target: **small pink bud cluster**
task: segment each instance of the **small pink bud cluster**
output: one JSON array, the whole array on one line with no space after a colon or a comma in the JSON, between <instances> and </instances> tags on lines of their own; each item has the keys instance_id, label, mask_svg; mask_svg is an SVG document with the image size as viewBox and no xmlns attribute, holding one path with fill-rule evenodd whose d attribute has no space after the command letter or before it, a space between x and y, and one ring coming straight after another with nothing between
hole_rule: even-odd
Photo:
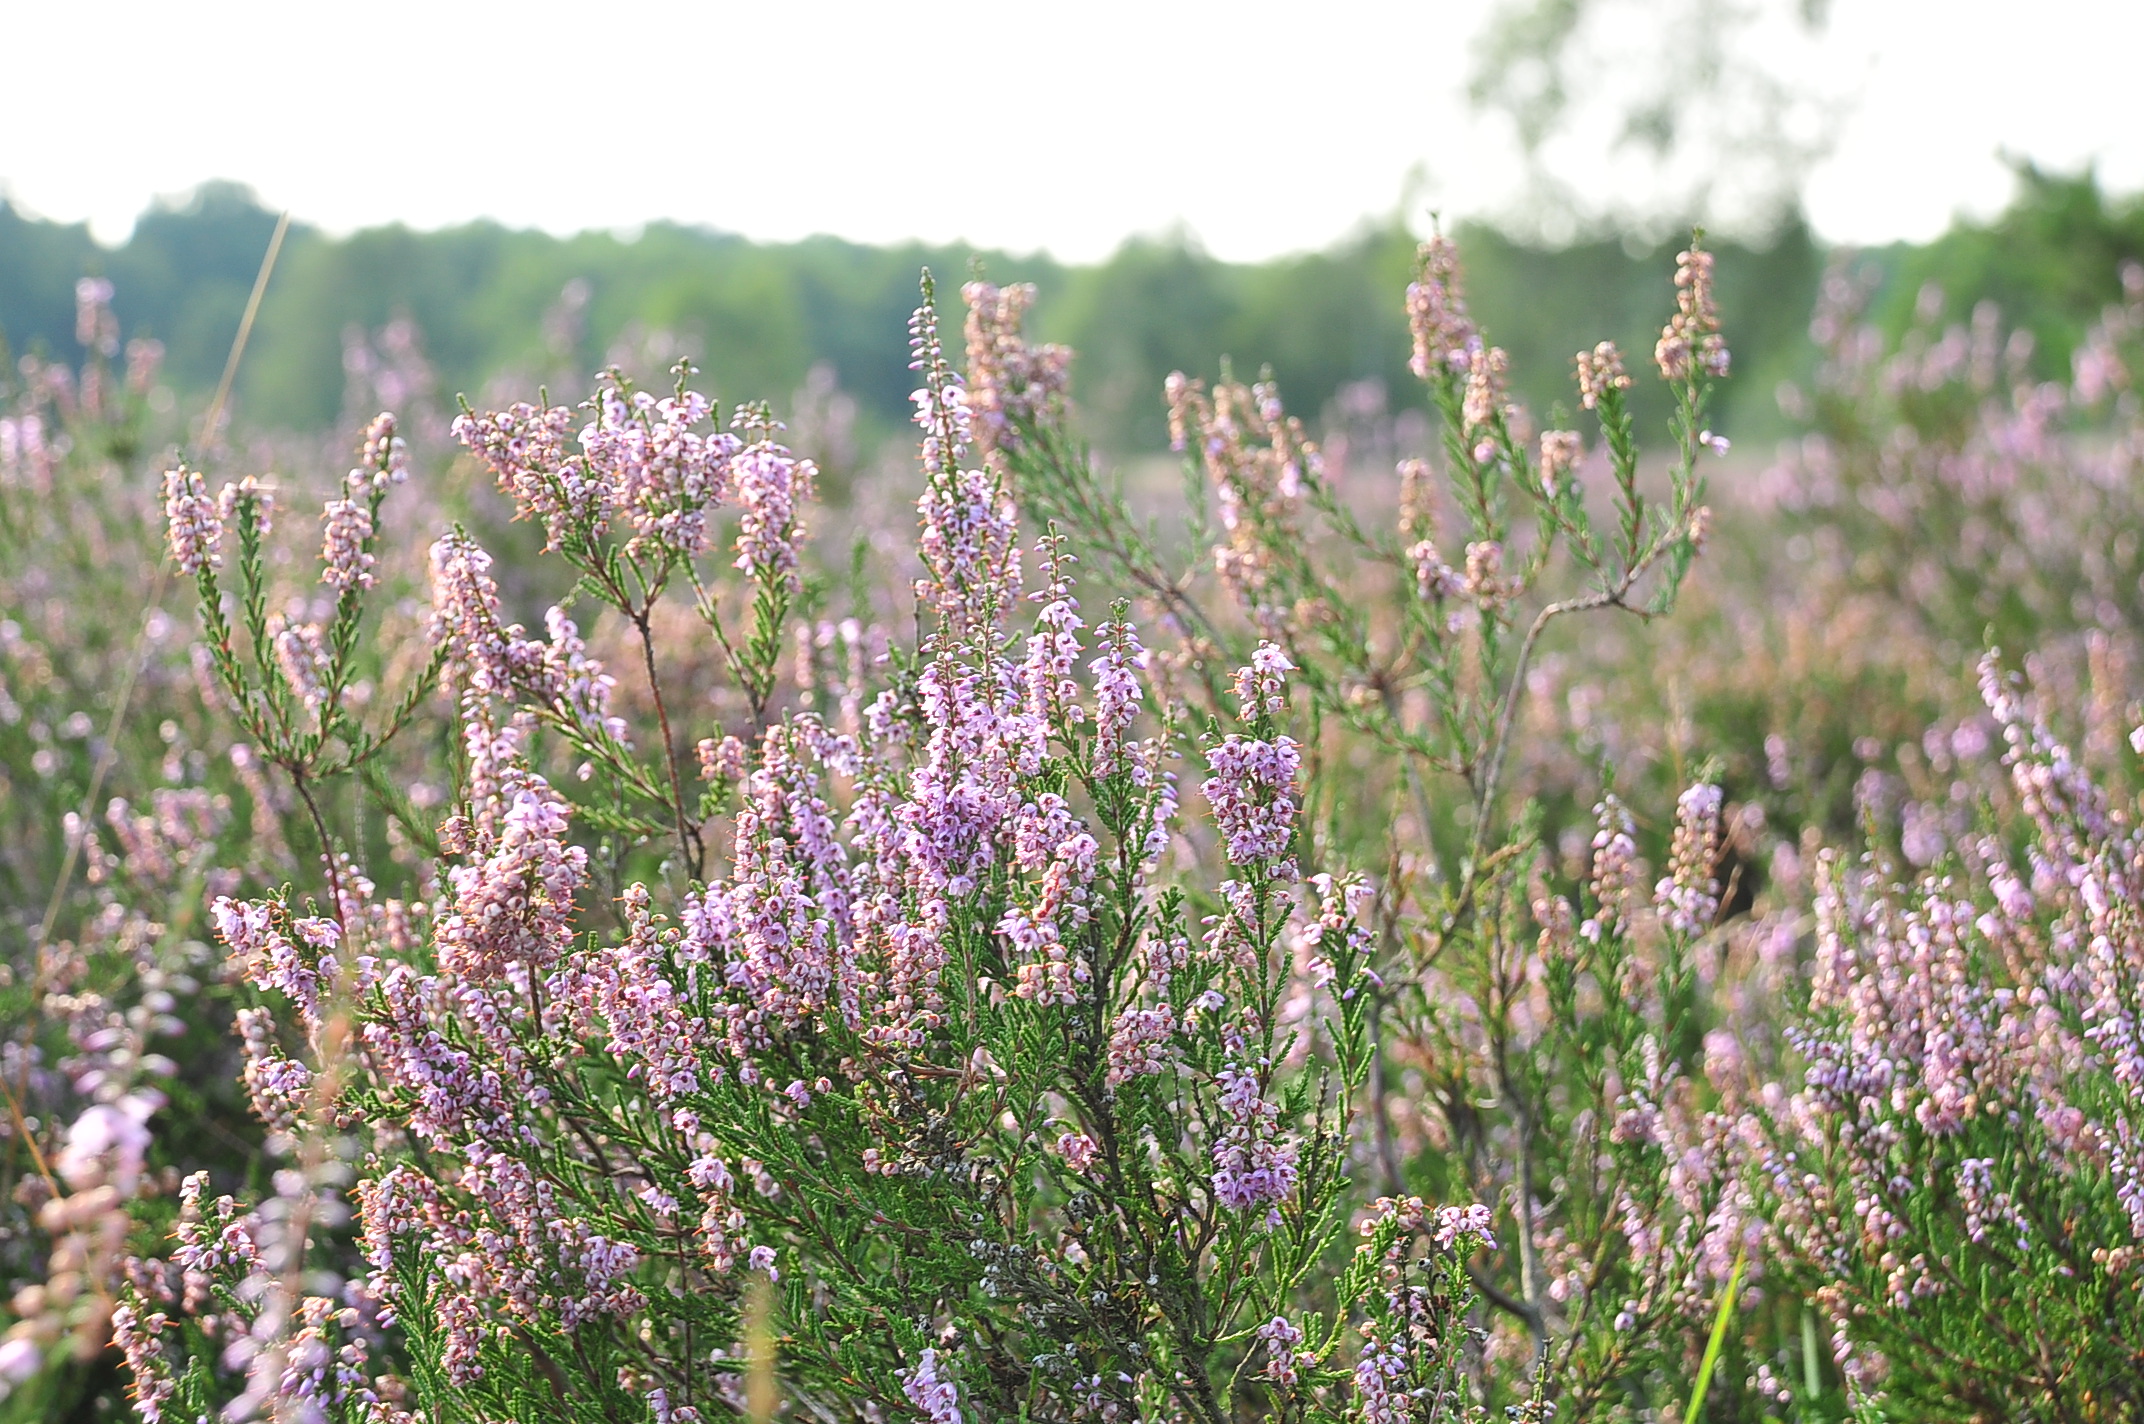
<instances>
[{"instance_id":1,"label":"small pink bud cluster","mask_svg":"<svg viewBox=\"0 0 2144 1424\"><path fill-rule=\"evenodd\" d=\"M1462 423L1467 433L1479 437L1485 437L1495 419L1509 408L1506 386L1509 358L1501 347L1491 347L1468 351L1467 380L1462 403ZM1486 459L1485 452L1477 447L1476 460Z\"/></svg>"},{"instance_id":2,"label":"small pink bud cluster","mask_svg":"<svg viewBox=\"0 0 2144 1424\"><path fill-rule=\"evenodd\" d=\"M407 479L409 463L407 441L399 434L399 423L393 412L383 411L368 424L361 448L363 470L368 482L378 487L403 483Z\"/></svg>"},{"instance_id":3,"label":"small pink bud cluster","mask_svg":"<svg viewBox=\"0 0 2144 1424\"><path fill-rule=\"evenodd\" d=\"M1602 341L1590 351L1581 351L1575 358L1582 405L1587 410L1596 409L1602 396L1609 390L1627 390L1632 383L1624 368L1622 354L1613 341Z\"/></svg>"},{"instance_id":4,"label":"small pink bud cluster","mask_svg":"<svg viewBox=\"0 0 2144 1424\"><path fill-rule=\"evenodd\" d=\"M1552 499L1559 497L1569 486L1569 478L1583 454L1583 439L1576 431L1551 430L1543 432L1539 438L1539 472L1543 493Z\"/></svg>"},{"instance_id":5,"label":"small pink bud cluster","mask_svg":"<svg viewBox=\"0 0 2144 1424\"><path fill-rule=\"evenodd\" d=\"M1408 557L1414 568L1418 595L1425 599L1441 599L1459 596L1466 592L1466 580L1443 559L1434 541L1422 538L1409 548Z\"/></svg>"},{"instance_id":6,"label":"small pink bud cluster","mask_svg":"<svg viewBox=\"0 0 2144 1424\"><path fill-rule=\"evenodd\" d=\"M1297 668L1282 649L1270 642L1262 640L1249 665L1238 669L1234 676L1233 685L1239 704L1238 719L1248 724L1262 717L1278 717L1285 714L1288 706L1286 675Z\"/></svg>"},{"instance_id":7,"label":"small pink bud cluster","mask_svg":"<svg viewBox=\"0 0 2144 1424\"><path fill-rule=\"evenodd\" d=\"M743 780L747 766L747 751L742 740L731 734L718 739L710 738L701 740L696 746L696 755L703 780L711 784L734 783Z\"/></svg>"},{"instance_id":8,"label":"small pink bud cluster","mask_svg":"<svg viewBox=\"0 0 2144 1424\"><path fill-rule=\"evenodd\" d=\"M353 471L345 496L327 502L323 511L322 583L343 592L368 590L375 584L375 558L368 548L375 532L372 512L365 497L370 485L363 471Z\"/></svg>"},{"instance_id":9,"label":"small pink bud cluster","mask_svg":"<svg viewBox=\"0 0 2144 1424\"><path fill-rule=\"evenodd\" d=\"M1305 1338L1304 1331L1284 1317L1277 1315L1257 1330L1257 1337L1266 1349L1266 1361L1260 1372L1263 1378L1284 1388L1292 1387L1300 1383L1301 1371L1315 1361L1314 1356L1300 1350Z\"/></svg>"},{"instance_id":10,"label":"small pink bud cluster","mask_svg":"<svg viewBox=\"0 0 2144 1424\"><path fill-rule=\"evenodd\" d=\"M958 1393L953 1381L940 1377L937 1351L931 1347L921 1351L916 1365L904 1374L902 1381L907 1398L930 1424L962 1424L963 1417L958 1405Z\"/></svg>"}]
</instances>

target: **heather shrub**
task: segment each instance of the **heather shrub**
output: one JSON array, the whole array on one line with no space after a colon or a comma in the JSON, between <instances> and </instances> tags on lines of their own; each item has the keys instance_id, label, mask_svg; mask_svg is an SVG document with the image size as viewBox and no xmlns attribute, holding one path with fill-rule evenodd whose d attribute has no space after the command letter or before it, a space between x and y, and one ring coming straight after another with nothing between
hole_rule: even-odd
<instances>
[{"instance_id":1,"label":"heather shrub","mask_svg":"<svg viewBox=\"0 0 2144 1424\"><path fill-rule=\"evenodd\" d=\"M1406 458L1389 478L1338 480L1268 375L1253 385L1170 380L1172 432L1203 495L1188 554L1176 555L1167 530L1137 521L1069 431L1060 391L1066 354L1018 339L1022 291L970 286L969 353L990 439L1027 500L1050 512L1178 635L1165 656L1192 695L1219 707L1234 649L1263 638L1285 649L1309 697L1306 804L1334 842L1385 874L1375 905L1381 976L1371 1010L1379 1042L1361 1171L1391 1191L1493 1203L1505 1249L1476 1263L1476 1280L1502 1323L1489 1349L1492 1395L1519 1398L1541 1373L1580 1414L1685 1399L1687 1320L1703 1312L1734 1269L1744 1234L1740 1192L1716 1153L1684 1158L1710 1091L1695 1082L1707 1020L1699 950L1719 914L1725 843L1721 792L1702 778L1682 792L1665 876L1649 895L1634 816L1603 782L1610 769L1537 727L1526 705L1545 651L1585 614L1620 612L1645 621L1669 610L1709 530L1701 461L1727 445L1706 426L1713 388L1730 366L1712 297L1712 257L1696 241L1677 261L1674 308L1653 356L1672 399L1668 469L1642 469L1622 355L1608 342L1577 355L1578 405L1596 434L1542 429L1506 393L1507 359L1469 319L1453 246L1431 241L1405 300L1437 437L1436 459ZM1563 856L1547 814L1576 831L1578 853Z\"/></svg>"},{"instance_id":2,"label":"heather shrub","mask_svg":"<svg viewBox=\"0 0 2144 1424\"><path fill-rule=\"evenodd\" d=\"M1817 866L1815 952L1806 1005L1788 1032L1798 1073L1755 1092L1735 1128L1766 1222L1774 1277L1815 1304L1830 1323L1830 1344L1852 1400L1875 1417L2117 1420L2144 1417L2139 1257L2144 1221L2137 1140L2144 1066L2137 1053L2143 967L2134 897L2141 862L2133 809L2052 733L2032 694L1991 655L1981 666L1981 688L1999 732L2009 795L1948 806L1942 848L1914 875L1884 835L1857 861L1827 851ZM1797 1375L1760 1360L1770 1392L1787 1399Z\"/></svg>"},{"instance_id":3,"label":"heather shrub","mask_svg":"<svg viewBox=\"0 0 2144 1424\"><path fill-rule=\"evenodd\" d=\"M461 728L431 912L386 898L324 813L319 870L267 897L217 899L216 929L261 1001L243 1011L249 1092L287 1158L272 1199L247 1208L189 1178L169 1258L140 1262L115 1324L144 1414L369 1418L766 1416L777 1398L820 1417L1349 1417L1475 1418L1481 1396L1469 1261L1493 1244L1485 1208L1349 1195L1348 1162L1370 1067L1371 893L1304 827L1287 653L1263 641L1231 676L1228 706L1197 729L1161 686L1122 604L1088 632L1061 539L1043 533L1028 550L997 463L962 459L989 418L945 364L928 301L914 324L922 473L915 644L805 675L781 670L803 584L800 548L812 474L762 405L720 412L686 382L659 398L614 375L586 405L466 413L456 430L580 578L577 595L634 632L654 719L630 724L571 617L554 607L540 639L508 620L487 553L458 530L433 545L433 646ZM344 660L366 641L370 540L394 465L376 427L371 464L330 507L321 581L336 590L332 622L298 636L310 658L273 657L258 614L257 499L242 486L221 506L183 469L172 475L172 546L198 584L207 639L231 708L298 792L364 767L422 703L423 681L372 721L349 711ZM665 696L654 609L687 597L744 696L743 718L719 727ZM351 1172L365 1279L336 1289L341 1188ZM1190 744L1203 762L1197 817L1181 815L1175 763ZM235 542L240 591L226 594L217 560Z\"/></svg>"},{"instance_id":4,"label":"heather shrub","mask_svg":"<svg viewBox=\"0 0 2144 1424\"><path fill-rule=\"evenodd\" d=\"M1990 633L2003 640L2135 626L2139 595L2138 515L2128 477L2136 459L2138 408L2129 373L2144 309L2144 270L2132 264L2122 273L2127 299L2107 309L2074 354L2070 382L2038 381L2031 376L2032 334L2023 327L2005 331L2000 311L1983 301L1966 321L1944 325L1945 297L1932 285L1919 295L1915 323L1891 350L1862 316L1869 290L1865 276L1842 262L1829 274L1810 330L1824 359L1810 392L1786 391L1787 404L1810 428L1773 479L1786 507L1837 527L1851 575L1912 615L1925 636L1968 651Z\"/></svg>"}]
</instances>

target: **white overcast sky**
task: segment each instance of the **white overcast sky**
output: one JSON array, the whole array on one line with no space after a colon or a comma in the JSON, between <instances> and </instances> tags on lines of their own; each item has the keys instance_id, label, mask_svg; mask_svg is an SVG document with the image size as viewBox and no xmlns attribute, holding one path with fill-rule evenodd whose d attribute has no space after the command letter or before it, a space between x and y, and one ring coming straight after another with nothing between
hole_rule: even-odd
<instances>
[{"instance_id":1,"label":"white overcast sky","mask_svg":"<svg viewBox=\"0 0 2144 1424\"><path fill-rule=\"evenodd\" d=\"M651 0L571 5L544 0L276 0L272 3L13 0L0 113L0 187L22 207L121 239L148 200L218 176L250 183L267 203L334 232L393 220L429 228L481 217L561 232L675 218L777 240L823 231L870 242L923 237L1094 259L1131 234L1185 227L1220 256L1245 259L1322 245L1402 201L1459 215L1492 213L1514 196L1514 148L1464 106L1471 43L1492 0L1325 0L1296 4L1034 0L1018 5ZM2011 190L1999 152L2070 168L2092 159L2113 188L2144 189L2144 3L2136 0L1836 0L1821 50L1800 60L1832 95L1838 141L1805 190L1819 232L1856 243L1931 236L1957 212L1992 212Z\"/></svg>"}]
</instances>

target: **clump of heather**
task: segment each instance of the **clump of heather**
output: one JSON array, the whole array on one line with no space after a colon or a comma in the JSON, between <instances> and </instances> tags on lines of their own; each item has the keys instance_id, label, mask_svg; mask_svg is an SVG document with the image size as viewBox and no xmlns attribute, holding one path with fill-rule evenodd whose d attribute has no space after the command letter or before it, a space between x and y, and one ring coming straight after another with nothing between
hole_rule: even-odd
<instances>
[{"instance_id":1,"label":"clump of heather","mask_svg":"<svg viewBox=\"0 0 2144 1424\"><path fill-rule=\"evenodd\" d=\"M1545 430L1508 393L1509 360L1470 316L1457 249L1441 236L1426 244L1404 303L1415 343L1411 361L1442 431L1438 460L1409 459L1374 486L1338 475L1269 372L1254 382L1168 379L1171 440L1206 493L1211 546L1181 565L1118 502L1029 371L1050 363L1006 359L998 336L969 405L1015 413L995 457L1108 573L1152 605L1172 634L1158 654L1187 696L1223 716L1258 699L1215 674L1253 645L1271 649L1253 669L1285 667L1318 719L1302 747L1219 747L1231 769L1301 777L1300 812L1360 859L1392 870L1372 910L1382 954L1372 994L1383 1037L1357 1169L1392 1195L1456 1193L1493 1209L1503 1247L1474 1266L1494 1314L1482 1374L1516 1408L1542 1388L1583 1412L1612 1400L1678 1403L1687 1324L1726 1288L1745 1226L1737 1186L1701 1136L1711 1097L1697 1063L1707 1009L1698 971L1721 911L1723 792L1703 782L1684 793L1666 875L1648 898L1629 812L1606 796L1590 863L1546 847L1512 750L1537 739L1528 702L1547 652L1582 614L1623 612L1645 621L1669 609L1710 528L1701 462L1726 445L1706 424L1713 387L1729 370L1708 252L1696 241L1677 259L1675 305L1654 362L1674 398L1665 486L1641 480L1626 360L1610 342L1576 356L1577 396L1590 437L1558 414ZM1216 807L1228 845L1259 844L1263 826L1248 812ZM974 326L996 330L1004 305L986 291L971 293Z\"/></svg>"},{"instance_id":2,"label":"clump of heather","mask_svg":"<svg viewBox=\"0 0 2144 1424\"><path fill-rule=\"evenodd\" d=\"M1864 319L1871 281L1844 259L1828 273L1810 331L1824 359L1807 390L1786 389L1782 403L1806 430L1766 479L1767 492L1802 528L1822 530L1844 588L1879 599L1892 618L1907 617L1888 637L1894 659L1926 642L1953 652L1995 641L2050 652L2087 634L2111 642L2120 657L2137 660L2133 629L2144 615L2144 561L2135 532L2144 522L2133 476L2144 425L2133 378L2144 328L2144 268L2130 262L2121 273L2124 298L2106 309L2075 352L2067 381L2035 378L2031 331L2009 328L1993 302L1981 302L1963 319L1949 319L1945 294L1933 285L1919 293L1913 326L1891 345Z\"/></svg>"},{"instance_id":3,"label":"clump of heather","mask_svg":"<svg viewBox=\"0 0 2144 1424\"><path fill-rule=\"evenodd\" d=\"M1856 861L1828 853L1818 866L1815 954L1807 1008L1790 1033L1799 1075L1763 1089L1736 1130L1765 1217L1772 1273L1821 1312L1830 1355L1852 1399L1894 1418L2144 1418L2144 1331L2144 1177L2139 1177L2144 1075L2138 1017L2144 967L2137 903L2141 845L2131 804L2110 794L2050 729L2034 696L1991 655L1982 663L1981 691L2000 732L2010 791L1916 877L1880 846Z\"/></svg>"},{"instance_id":4,"label":"clump of heather","mask_svg":"<svg viewBox=\"0 0 2144 1424\"><path fill-rule=\"evenodd\" d=\"M1002 466L978 445L978 417L994 420L993 450L1053 403L1061 362L983 340L978 366L1014 374L1032 398L974 401L942 352L928 290L913 327L921 450L915 640L863 671L861 631L818 636L796 617L810 471L763 406L722 413L681 368L672 394L653 398L612 374L585 407L465 412L455 430L578 576L582 598L638 642L652 726L618 713L618 686L560 607L537 638L513 620L485 549L460 530L433 546L433 669L457 723L455 797L435 835L442 871L422 906L387 901L326 817L321 875L272 895L217 900L217 933L260 1000L244 1017L248 1090L290 1164L254 1209L188 1185L176 1250L137 1266L117 1324L145 1416L275 1408L311 1418L517 1417L564 1401L606 1417L693 1420L738 1412L766 1391L818 1417L1042 1418L1476 1418L1474 1260L1494 1245L1486 1207L1381 1203L1347 1267L1351 1144L1370 1075L1374 889L1323 853L1307 825L1289 651L1269 641L1247 653L1227 718L1193 729L1123 604L1090 626L1063 539L1025 533ZM359 609L320 632L313 683L269 690L224 622L216 561L196 560L205 623L235 716L272 734L269 759L297 788L361 762L427 705L420 685L379 728L350 715L340 652L360 628L379 483L330 505L323 580ZM748 696L732 725L666 693L656 624L665 600L688 601ZM195 525L182 498L173 536L236 546L243 580L264 501L242 488ZM363 1265L335 1292L311 1268L334 1258L346 1201ZM816 647L853 649L837 709L817 694Z\"/></svg>"}]
</instances>

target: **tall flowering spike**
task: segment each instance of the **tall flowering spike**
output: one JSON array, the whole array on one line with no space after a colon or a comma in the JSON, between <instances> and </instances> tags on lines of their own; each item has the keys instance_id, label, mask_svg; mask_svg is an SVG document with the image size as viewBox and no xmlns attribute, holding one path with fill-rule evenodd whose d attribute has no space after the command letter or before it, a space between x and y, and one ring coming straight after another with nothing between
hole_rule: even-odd
<instances>
[{"instance_id":1,"label":"tall flowering spike","mask_svg":"<svg viewBox=\"0 0 2144 1424\"><path fill-rule=\"evenodd\" d=\"M1209 393L1204 383L1174 372L1165 381L1173 446L1181 451L1196 445L1205 473L1213 485L1219 518L1226 537L1214 547L1215 569L1264 634L1277 637L1291 610L1271 602L1276 549L1294 549L1302 537L1298 527L1306 492L1323 477L1323 456L1298 419L1287 415L1274 385L1222 382Z\"/></svg>"},{"instance_id":2,"label":"tall flowering spike","mask_svg":"<svg viewBox=\"0 0 2144 1424\"><path fill-rule=\"evenodd\" d=\"M1009 941L1018 969L1017 995L1042 1002L1075 1003L1079 988L1092 978L1086 961L1068 941L1090 918L1089 900L1100 851L1099 843L1060 795L1047 792L1019 809L1013 823L1014 866L1031 879L1014 890L1011 903L995 929Z\"/></svg>"},{"instance_id":3,"label":"tall flowering spike","mask_svg":"<svg viewBox=\"0 0 2144 1424\"><path fill-rule=\"evenodd\" d=\"M1211 1180L1216 1199L1228 1210L1243 1211L1263 1204L1271 1210L1294 1195L1299 1173L1299 1147L1279 1132L1280 1107L1265 1097L1258 1074L1239 1060L1244 1046L1234 1043L1227 1063L1217 1072L1218 1102L1227 1122L1214 1146Z\"/></svg>"},{"instance_id":4,"label":"tall flowering spike","mask_svg":"<svg viewBox=\"0 0 2144 1424\"><path fill-rule=\"evenodd\" d=\"M479 693L493 697L509 697L512 683L510 641L501 626L498 589L490 573L491 559L487 552L465 535L456 531L437 540L431 550L434 638L447 644L451 662Z\"/></svg>"},{"instance_id":5,"label":"tall flowering spike","mask_svg":"<svg viewBox=\"0 0 2144 1424\"><path fill-rule=\"evenodd\" d=\"M1026 696L1024 727L1028 735L1021 751L1021 769L1025 775L1039 770L1052 718L1061 715L1076 722L1083 714L1078 705L1079 686L1073 674L1082 645L1078 635L1084 626L1069 570L1073 557L1065 551L1062 536L1044 535L1036 544L1037 560L1044 574L1044 586L1028 594L1029 599L1042 604L1018 674Z\"/></svg>"},{"instance_id":6,"label":"tall flowering spike","mask_svg":"<svg viewBox=\"0 0 2144 1424\"><path fill-rule=\"evenodd\" d=\"M1015 284L1001 288L985 282L970 282L961 290L968 309L964 329L968 367L968 405L979 442L985 450L1003 449L1017 440L1017 426L1040 418L1063 400L1072 351L1060 345L1030 346L1022 331L1023 317L1037 295L1033 284Z\"/></svg>"},{"instance_id":7,"label":"tall flowering spike","mask_svg":"<svg viewBox=\"0 0 2144 1424\"><path fill-rule=\"evenodd\" d=\"M489 554L459 531L442 537L432 548L433 637L446 645L450 666L480 702L528 699L544 711L571 719L593 734L625 742L626 722L608 711L616 680L605 673L601 662L588 656L576 624L557 606L547 611L548 642L525 637L521 624L504 624ZM470 737L494 733L489 712L473 720Z\"/></svg>"},{"instance_id":8,"label":"tall flowering spike","mask_svg":"<svg viewBox=\"0 0 2144 1424\"><path fill-rule=\"evenodd\" d=\"M590 656L575 622L558 605L546 610L547 643L519 642L522 655L516 660L526 665L526 650L537 649L540 671L531 668L524 683L553 709L564 713L590 732L603 734L623 745L630 745L627 722L609 711L617 680L605 671L603 662Z\"/></svg>"},{"instance_id":9,"label":"tall flowering spike","mask_svg":"<svg viewBox=\"0 0 2144 1424\"><path fill-rule=\"evenodd\" d=\"M1221 744L1208 748L1206 758L1211 774L1202 785L1232 866L1293 878L1293 863L1287 853L1293 841L1300 796L1297 780L1301 759L1298 744L1286 735L1266 737L1230 733ZM1285 708L1285 672L1291 665L1279 649L1265 643L1251 665L1238 670L1235 680L1247 727L1268 728L1275 704Z\"/></svg>"},{"instance_id":10,"label":"tall flowering spike","mask_svg":"<svg viewBox=\"0 0 2144 1424\"><path fill-rule=\"evenodd\" d=\"M1655 892L1657 908L1670 929L1684 935L1695 935L1710 927L1719 910L1719 887L1713 871L1720 847L1722 794L1718 786L1700 782L1688 787L1677 800L1678 815L1670 853L1669 874L1658 882Z\"/></svg>"},{"instance_id":11,"label":"tall flowering spike","mask_svg":"<svg viewBox=\"0 0 2144 1424\"><path fill-rule=\"evenodd\" d=\"M1420 247L1418 279L1407 288L1406 305L1414 345L1410 366L1416 377L1426 380L1438 371L1466 372L1469 352L1476 343L1476 329L1466 311L1455 245L1439 232Z\"/></svg>"},{"instance_id":12,"label":"tall flowering spike","mask_svg":"<svg viewBox=\"0 0 2144 1424\"><path fill-rule=\"evenodd\" d=\"M1095 689L1094 737L1092 745L1093 771L1098 776L1109 776L1128 768L1127 737L1145 697L1143 674L1149 660L1136 629L1120 607L1117 615L1097 629L1099 654L1090 664Z\"/></svg>"},{"instance_id":13,"label":"tall flowering spike","mask_svg":"<svg viewBox=\"0 0 2144 1424\"><path fill-rule=\"evenodd\" d=\"M353 471L345 496L326 502L323 512L322 582L340 592L369 590L375 584L375 558L367 547L375 532L369 501L365 497L370 487L363 471Z\"/></svg>"},{"instance_id":14,"label":"tall flowering spike","mask_svg":"<svg viewBox=\"0 0 2144 1424\"><path fill-rule=\"evenodd\" d=\"M839 838L831 808L825 798L821 769L837 763L850 752L843 739L832 737L816 717L803 713L793 722L770 727L762 739L761 752L747 791L760 822L779 831L802 857L808 871L813 904L826 915L840 941L846 946L854 933L850 910L854 895L848 851Z\"/></svg>"},{"instance_id":15,"label":"tall flowering spike","mask_svg":"<svg viewBox=\"0 0 2144 1424\"><path fill-rule=\"evenodd\" d=\"M1011 498L995 471L959 467L972 438L966 397L941 348L929 271L923 277L924 300L911 319L912 368L922 373L923 385L914 392L915 420L924 433L920 451L926 486L917 503L922 526L918 549L930 577L918 586L919 597L940 616L943 646L958 646L1000 626L1020 586L1017 517Z\"/></svg>"},{"instance_id":16,"label":"tall flowering spike","mask_svg":"<svg viewBox=\"0 0 2144 1424\"><path fill-rule=\"evenodd\" d=\"M1634 820L1626 806L1610 792L1595 807L1596 831L1592 839L1588 889L1595 906L1595 914L1580 926L1580 933L1595 943L1625 922L1640 893Z\"/></svg>"},{"instance_id":17,"label":"tall flowering spike","mask_svg":"<svg viewBox=\"0 0 2144 1424\"><path fill-rule=\"evenodd\" d=\"M1694 238L1690 248L1678 254L1675 278L1678 310L1663 329L1655 351L1655 361L1664 379L1677 381L1689 378L1694 367L1715 378L1728 375L1731 357L1721 332L1713 292L1714 257Z\"/></svg>"},{"instance_id":18,"label":"tall flowering spike","mask_svg":"<svg viewBox=\"0 0 2144 1424\"><path fill-rule=\"evenodd\" d=\"M925 432L919 455L928 478L955 473L972 440L971 419L965 390L943 354L934 302L936 285L927 268L922 277L923 299L909 322L911 355L910 369L919 372L923 383L912 395L915 423Z\"/></svg>"},{"instance_id":19,"label":"tall flowering spike","mask_svg":"<svg viewBox=\"0 0 2144 1424\"><path fill-rule=\"evenodd\" d=\"M333 666L320 627L310 623L286 624L275 632L273 641L277 663L290 689L310 712L317 713L327 700L327 684Z\"/></svg>"},{"instance_id":20,"label":"tall flowering spike","mask_svg":"<svg viewBox=\"0 0 2144 1424\"><path fill-rule=\"evenodd\" d=\"M917 502L922 530L917 547L930 577L918 588L924 603L939 615L945 637L957 645L998 628L1008 612L1020 584L1017 513L1010 494L992 472L982 469L957 470L930 482Z\"/></svg>"},{"instance_id":21,"label":"tall flowering spike","mask_svg":"<svg viewBox=\"0 0 2144 1424\"><path fill-rule=\"evenodd\" d=\"M220 567L224 520L218 502L209 496L202 476L181 463L165 474L165 502L169 547L181 573L191 576L204 568Z\"/></svg>"},{"instance_id":22,"label":"tall flowering spike","mask_svg":"<svg viewBox=\"0 0 2144 1424\"><path fill-rule=\"evenodd\" d=\"M119 324L110 306L116 290L108 279L85 276L76 283L76 339L83 348L108 358L119 352Z\"/></svg>"},{"instance_id":23,"label":"tall flowering spike","mask_svg":"<svg viewBox=\"0 0 2144 1424\"><path fill-rule=\"evenodd\" d=\"M799 513L801 504L814 494L816 470L811 461L796 458L786 447L764 439L742 450L730 464L735 499L742 510L734 566L760 580L778 580L794 594L801 586L798 548L805 532Z\"/></svg>"},{"instance_id":24,"label":"tall flowering spike","mask_svg":"<svg viewBox=\"0 0 2144 1424\"><path fill-rule=\"evenodd\" d=\"M1468 351L1467 377L1462 406L1462 422L1467 434L1479 434L1488 430L1497 416L1505 413L1509 404L1506 389L1508 356L1500 346L1480 349L1478 338L1475 346Z\"/></svg>"},{"instance_id":25,"label":"tall flowering spike","mask_svg":"<svg viewBox=\"0 0 2144 1424\"><path fill-rule=\"evenodd\" d=\"M893 813L902 833L903 854L920 884L934 893L960 898L974 890L994 861L997 836L1023 802L1010 754L1023 739L1007 724L1000 707L991 700L996 688L981 673L943 654L926 667L918 682L928 734L923 761L912 771L907 795Z\"/></svg>"}]
</instances>

